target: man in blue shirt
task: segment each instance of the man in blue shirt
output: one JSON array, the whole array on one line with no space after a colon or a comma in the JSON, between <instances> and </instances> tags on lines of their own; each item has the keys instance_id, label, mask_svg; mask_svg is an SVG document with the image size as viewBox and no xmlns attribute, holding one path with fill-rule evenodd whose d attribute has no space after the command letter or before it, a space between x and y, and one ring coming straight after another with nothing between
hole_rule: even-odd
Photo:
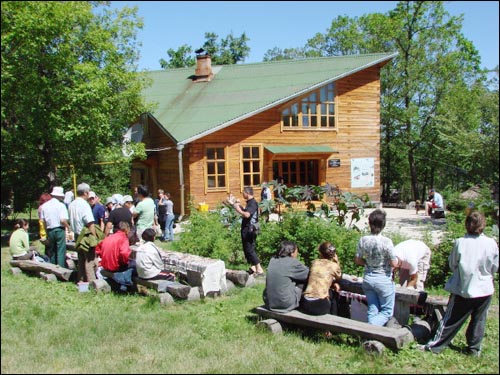
<instances>
[{"instance_id":1,"label":"man in blue shirt","mask_svg":"<svg viewBox=\"0 0 500 375\"><path fill-rule=\"evenodd\" d=\"M428 216L431 216L432 212L432 210L437 208L440 209L444 209L444 204L442 195L434 190L435 189L431 189L429 192L429 199L426 203L426 212Z\"/></svg>"}]
</instances>

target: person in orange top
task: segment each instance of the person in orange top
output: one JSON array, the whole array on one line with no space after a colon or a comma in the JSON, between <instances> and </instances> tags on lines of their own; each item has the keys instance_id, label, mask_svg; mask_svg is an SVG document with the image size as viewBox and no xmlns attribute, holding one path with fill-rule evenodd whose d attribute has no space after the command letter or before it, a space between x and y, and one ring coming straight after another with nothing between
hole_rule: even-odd
<instances>
[{"instance_id":1,"label":"person in orange top","mask_svg":"<svg viewBox=\"0 0 500 375\"><path fill-rule=\"evenodd\" d=\"M330 314L337 315L338 310L335 295L340 289L339 282L342 277L341 269L336 252L336 248L329 242L323 242L319 247L320 258L313 261L311 266L306 289L301 302L301 307L305 313L312 315L317 315Z\"/></svg>"},{"instance_id":2,"label":"person in orange top","mask_svg":"<svg viewBox=\"0 0 500 375\"><path fill-rule=\"evenodd\" d=\"M100 265L106 270L112 272L122 272L129 268L129 259L131 252L128 234L130 231L130 225L126 222L123 221L119 223L119 230L107 237L96 246L96 255L101 257Z\"/></svg>"}]
</instances>

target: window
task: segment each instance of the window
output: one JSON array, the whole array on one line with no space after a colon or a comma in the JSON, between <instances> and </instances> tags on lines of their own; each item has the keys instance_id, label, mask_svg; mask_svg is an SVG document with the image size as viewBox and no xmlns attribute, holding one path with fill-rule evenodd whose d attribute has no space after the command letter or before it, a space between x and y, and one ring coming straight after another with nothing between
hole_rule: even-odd
<instances>
[{"instance_id":1,"label":"window","mask_svg":"<svg viewBox=\"0 0 500 375\"><path fill-rule=\"evenodd\" d=\"M226 176L226 151L224 147L206 147L206 186L207 190L211 191L222 190L226 190L227 179Z\"/></svg>"},{"instance_id":2,"label":"window","mask_svg":"<svg viewBox=\"0 0 500 375\"><path fill-rule=\"evenodd\" d=\"M318 185L318 176L319 164L318 160L278 160L273 162L273 173L276 179L281 176L284 182L287 186L304 185Z\"/></svg>"},{"instance_id":3,"label":"window","mask_svg":"<svg viewBox=\"0 0 500 375\"><path fill-rule=\"evenodd\" d=\"M281 113L282 127L287 130L293 129L308 130L337 130L336 122L335 87L334 83L330 83L311 93L306 97L302 98L299 103L294 103L283 109Z\"/></svg>"},{"instance_id":4,"label":"window","mask_svg":"<svg viewBox=\"0 0 500 375\"><path fill-rule=\"evenodd\" d=\"M242 179L242 186L260 186L261 182L262 161L261 158L262 153L261 146L242 146L242 169L241 173Z\"/></svg>"}]
</instances>

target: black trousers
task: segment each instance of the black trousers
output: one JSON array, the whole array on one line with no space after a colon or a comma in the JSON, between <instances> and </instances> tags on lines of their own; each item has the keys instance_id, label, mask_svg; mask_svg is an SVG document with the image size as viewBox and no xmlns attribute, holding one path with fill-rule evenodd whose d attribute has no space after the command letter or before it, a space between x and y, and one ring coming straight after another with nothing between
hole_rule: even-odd
<instances>
[{"instance_id":1,"label":"black trousers","mask_svg":"<svg viewBox=\"0 0 500 375\"><path fill-rule=\"evenodd\" d=\"M241 236L244 254L246 259L248 263L252 265L256 265L260 263L259 259L256 252L256 235L250 231L248 227L241 228Z\"/></svg>"},{"instance_id":2,"label":"black trousers","mask_svg":"<svg viewBox=\"0 0 500 375\"><path fill-rule=\"evenodd\" d=\"M470 315L471 319L466 331L466 338L469 350L480 352L481 348L481 343L484 336L487 315L487 311L491 302L492 296L488 296L475 298L464 298L458 295L452 294L449 300L445 316L440 323L433 339L427 343L427 347L433 352L438 353L446 348L459 331Z\"/></svg>"},{"instance_id":3,"label":"black trousers","mask_svg":"<svg viewBox=\"0 0 500 375\"><path fill-rule=\"evenodd\" d=\"M310 315L322 315L327 314L338 315L337 293L330 289L328 298L318 299L311 300L304 297L302 297L300 305L303 312Z\"/></svg>"}]
</instances>

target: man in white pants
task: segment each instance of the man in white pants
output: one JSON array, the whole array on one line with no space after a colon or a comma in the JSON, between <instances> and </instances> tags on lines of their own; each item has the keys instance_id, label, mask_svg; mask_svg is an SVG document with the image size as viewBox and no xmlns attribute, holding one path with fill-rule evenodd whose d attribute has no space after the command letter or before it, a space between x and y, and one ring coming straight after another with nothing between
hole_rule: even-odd
<instances>
[{"instance_id":1,"label":"man in white pants","mask_svg":"<svg viewBox=\"0 0 500 375\"><path fill-rule=\"evenodd\" d=\"M417 240L410 239L402 242L395 246L393 250L394 255L398 258L398 265L395 269L399 269L399 282L401 286L405 286L409 288L414 288L418 290L424 290L424 283L426 279L427 273L430 267L431 250L424 242Z\"/></svg>"}]
</instances>

